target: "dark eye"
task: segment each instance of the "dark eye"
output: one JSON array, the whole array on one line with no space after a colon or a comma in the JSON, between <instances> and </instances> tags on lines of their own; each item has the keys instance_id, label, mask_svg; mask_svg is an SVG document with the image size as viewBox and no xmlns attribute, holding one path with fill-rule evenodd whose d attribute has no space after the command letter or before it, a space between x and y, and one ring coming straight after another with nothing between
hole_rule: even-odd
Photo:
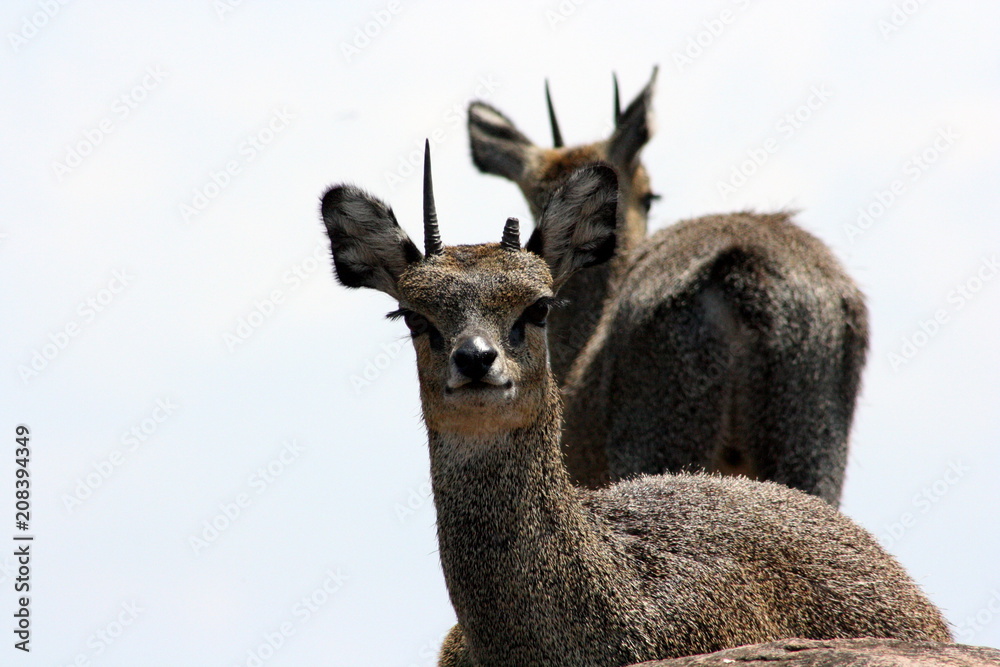
<instances>
[{"instance_id":1,"label":"dark eye","mask_svg":"<svg viewBox=\"0 0 1000 667\"><path fill-rule=\"evenodd\" d=\"M640 200L641 205L647 214L652 206L653 201L661 199L661 195L650 192L648 192L641 197Z\"/></svg>"},{"instance_id":2,"label":"dark eye","mask_svg":"<svg viewBox=\"0 0 1000 667\"><path fill-rule=\"evenodd\" d=\"M443 338L440 333L430 322L427 318L420 314L410 310L404 309L400 309L386 315L391 319L396 319L402 317L411 334L414 339L424 334L428 334L430 346L436 350L441 350L444 346Z\"/></svg>"},{"instance_id":3,"label":"dark eye","mask_svg":"<svg viewBox=\"0 0 1000 667\"><path fill-rule=\"evenodd\" d=\"M417 336L427 331L431 325L425 317L412 311L407 311L403 313L403 321L410 330L412 335Z\"/></svg>"},{"instance_id":4,"label":"dark eye","mask_svg":"<svg viewBox=\"0 0 1000 667\"><path fill-rule=\"evenodd\" d=\"M510 335L510 341L512 345L517 346L523 344L525 337L525 328L528 323L541 328L545 326L547 317L551 308L551 299L544 298L537 301L533 304L527 307L512 328Z\"/></svg>"},{"instance_id":5,"label":"dark eye","mask_svg":"<svg viewBox=\"0 0 1000 667\"><path fill-rule=\"evenodd\" d=\"M541 299L525 309L522 318L528 322L540 327L545 327L547 317L550 311L551 307L549 300L545 299Z\"/></svg>"}]
</instances>

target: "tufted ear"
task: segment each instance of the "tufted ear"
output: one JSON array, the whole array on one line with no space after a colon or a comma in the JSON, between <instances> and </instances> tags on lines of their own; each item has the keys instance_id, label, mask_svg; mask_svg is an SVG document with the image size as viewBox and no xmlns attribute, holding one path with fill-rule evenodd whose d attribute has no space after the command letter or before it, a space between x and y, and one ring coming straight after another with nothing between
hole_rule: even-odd
<instances>
[{"instance_id":1,"label":"tufted ear","mask_svg":"<svg viewBox=\"0 0 1000 667\"><path fill-rule=\"evenodd\" d=\"M482 102L475 101L470 104L468 112L468 128L473 161L476 167L482 172L501 176L516 182L522 178L526 170L537 157L541 150L516 128L513 123L495 108Z\"/></svg>"},{"instance_id":2,"label":"tufted ear","mask_svg":"<svg viewBox=\"0 0 1000 667\"><path fill-rule=\"evenodd\" d=\"M422 260L422 254L398 224L392 210L383 202L359 188L349 185L339 185L330 189L322 198L321 213L330 239L336 275L340 283L347 287L366 287L378 290L398 298L397 281L409 264Z\"/></svg>"},{"instance_id":3,"label":"tufted ear","mask_svg":"<svg viewBox=\"0 0 1000 667\"><path fill-rule=\"evenodd\" d=\"M618 109L616 81L616 128L609 140L609 158L613 164L624 169L630 166L652 135L654 127L652 100L658 67L654 67L650 81L630 104L623 113Z\"/></svg>"},{"instance_id":4,"label":"tufted ear","mask_svg":"<svg viewBox=\"0 0 1000 667\"><path fill-rule=\"evenodd\" d=\"M541 216L540 221L525 247L544 258L550 267L556 289L577 270L605 262L614 254L616 239L618 192L618 180L615 170L606 164L597 163L575 170L553 193Z\"/></svg>"}]
</instances>

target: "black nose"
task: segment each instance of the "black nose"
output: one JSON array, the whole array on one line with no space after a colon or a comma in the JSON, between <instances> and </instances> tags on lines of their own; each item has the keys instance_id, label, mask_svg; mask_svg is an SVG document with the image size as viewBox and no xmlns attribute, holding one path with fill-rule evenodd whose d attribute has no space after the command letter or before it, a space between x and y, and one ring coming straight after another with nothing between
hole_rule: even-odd
<instances>
[{"instance_id":1,"label":"black nose","mask_svg":"<svg viewBox=\"0 0 1000 667\"><path fill-rule=\"evenodd\" d=\"M479 380L487 374L492 364L498 356L496 351L484 337L475 336L465 340L452 354L455 365L462 374L474 381Z\"/></svg>"}]
</instances>

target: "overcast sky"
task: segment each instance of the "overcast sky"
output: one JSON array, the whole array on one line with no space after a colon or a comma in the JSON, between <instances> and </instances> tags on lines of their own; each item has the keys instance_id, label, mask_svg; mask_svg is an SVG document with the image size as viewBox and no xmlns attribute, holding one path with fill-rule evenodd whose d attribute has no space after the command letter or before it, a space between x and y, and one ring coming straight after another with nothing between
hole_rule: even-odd
<instances>
[{"instance_id":1,"label":"overcast sky","mask_svg":"<svg viewBox=\"0 0 1000 667\"><path fill-rule=\"evenodd\" d=\"M1000 448L1000 188L1000 7L987 3L725 1L704 3L465 3L253 1L106 3L6 2L0 10L0 123L3 129L0 236L0 408L8 455L0 458L0 496L9 499L0 562L0 614L16 613L14 534L35 535L31 548L31 654L20 656L8 631L0 663L42 665L429 665L454 618L440 574L413 355L402 324L381 317L395 305L383 295L336 286L318 214L319 196L330 183L353 181L391 203L405 229L419 232L420 190L413 164L426 136L434 139L435 187L443 238L449 244L496 240L506 216L531 217L515 185L477 173L471 163L463 115L469 99L486 98L539 144L550 142L542 89L547 76L567 143L589 142L607 134L612 115L612 71L629 101L660 65L655 104L658 130L642 156L661 199L651 211L652 228L720 210L798 208L800 225L827 242L868 295L873 337L851 448L842 510L877 535L947 615L961 641L1000 647L999 486ZM31 515L27 532L14 528L15 427L30 427Z\"/></svg>"}]
</instances>

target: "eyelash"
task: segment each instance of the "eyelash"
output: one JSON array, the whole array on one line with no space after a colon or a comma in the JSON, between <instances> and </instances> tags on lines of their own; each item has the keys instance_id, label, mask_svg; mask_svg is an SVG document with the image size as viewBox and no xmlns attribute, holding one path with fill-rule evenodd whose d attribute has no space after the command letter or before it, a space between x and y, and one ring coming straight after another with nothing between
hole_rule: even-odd
<instances>
[{"instance_id":1,"label":"eyelash","mask_svg":"<svg viewBox=\"0 0 1000 667\"><path fill-rule=\"evenodd\" d=\"M644 195L640 200L642 205L647 212L649 211L651 207L653 202L660 199L662 195L650 192Z\"/></svg>"},{"instance_id":2,"label":"eyelash","mask_svg":"<svg viewBox=\"0 0 1000 667\"><path fill-rule=\"evenodd\" d=\"M416 312L403 308L387 313L386 317L391 320L403 319L414 339L425 333L428 334L429 343L433 349L440 350L444 348L444 340L440 333L430 322L426 317Z\"/></svg>"}]
</instances>

